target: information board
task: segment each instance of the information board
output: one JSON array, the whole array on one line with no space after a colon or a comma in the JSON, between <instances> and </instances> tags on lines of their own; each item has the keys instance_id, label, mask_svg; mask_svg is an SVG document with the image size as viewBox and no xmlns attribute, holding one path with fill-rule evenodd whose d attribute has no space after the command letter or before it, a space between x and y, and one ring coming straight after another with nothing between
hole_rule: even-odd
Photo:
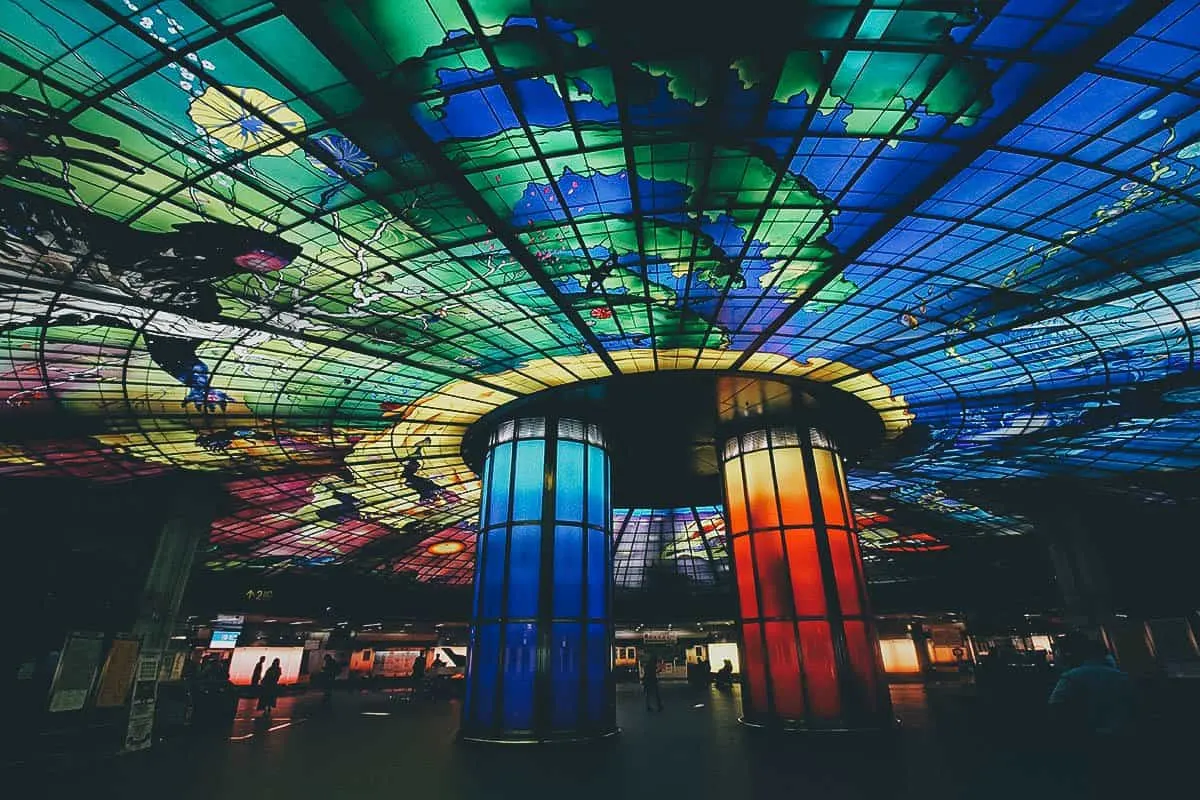
<instances>
[{"instance_id":1,"label":"information board","mask_svg":"<svg viewBox=\"0 0 1200 800\"><path fill-rule=\"evenodd\" d=\"M103 644L103 633L73 632L67 636L51 686L49 712L59 712L81 710L85 705L99 666Z\"/></svg>"}]
</instances>

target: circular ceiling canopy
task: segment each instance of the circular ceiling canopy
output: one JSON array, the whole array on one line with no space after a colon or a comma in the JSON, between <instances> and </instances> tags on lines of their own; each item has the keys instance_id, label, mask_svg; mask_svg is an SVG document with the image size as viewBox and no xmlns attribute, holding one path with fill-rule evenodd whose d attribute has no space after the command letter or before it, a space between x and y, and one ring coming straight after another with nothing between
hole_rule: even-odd
<instances>
[{"instance_id":1,"label":"circular ceiling canopy","mask_svg":"<svg viewBox=\"0 0 1200 800\"><path fill-rule=\"evenodd\" d=\"M441 531L468 538L480 487L460 454L465 429L496 408L552 387L634 373L725 370L805 379L853 395L876 411L893 446L850 476L853 490L983 531L1011 529L992 512L955 496L952 481L1190 469L1200 462L1200 399L1191 326L1199 316L1200 13L1195 2L1076 0L748 2L704 12L691 3L561 0L338 0L304 3L216 0L0 2L0 474L112 481L188 469L223 475L234 508L215 524L209 567L284 568L358 562L391 573Z\"/></svg>"}]
</instances>

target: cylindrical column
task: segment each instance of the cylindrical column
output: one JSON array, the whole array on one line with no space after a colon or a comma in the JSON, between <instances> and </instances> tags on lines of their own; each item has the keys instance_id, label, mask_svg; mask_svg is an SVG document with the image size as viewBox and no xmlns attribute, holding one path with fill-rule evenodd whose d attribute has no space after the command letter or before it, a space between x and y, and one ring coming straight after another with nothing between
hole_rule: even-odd
<instances>
[{"instance_id":1,"label":"cylindrical column","mask_svg":"<svg viewBox=\"0 0 1200 800\"><path fill-rule=\"evenodd\" d=\"M722 382L721 413L724 432L720 451L726 496L726 513L738 592L743 649L743 718L748 724L814 730L870 729L890 726L891 715L872 616L869 611L861 558L843 465L834 445L821 430L796 425L790 389L779 383L730 379Z\"/></svg>"},{"instance_id":2,"label":"cylindrical column","mask_svg":"<svg viewBox=\"0 0 1200 800\"><path fill-rule=\"evenodd\" d=\"M491 434L482 473L483 488L476 556L475 589L466 695L460 736L472 741L529 742L598 738L616 733L615 696L611 667L611 520L609 459L599 426L574 419L520 418L501 423Z\"/></svg>"}]
</instances>

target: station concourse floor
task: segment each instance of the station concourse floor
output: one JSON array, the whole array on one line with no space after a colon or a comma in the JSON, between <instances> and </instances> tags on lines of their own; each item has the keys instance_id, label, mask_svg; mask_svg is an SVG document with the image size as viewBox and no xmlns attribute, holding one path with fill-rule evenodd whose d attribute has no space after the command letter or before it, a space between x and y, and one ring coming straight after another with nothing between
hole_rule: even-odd
<instances>
[{"instance_id":1,"label":"station concourse floor","mask_svg":"<svg viewBox=\"0 0 1200 800\"><path fill-rule=\"evenodd\" d=\"M457 744L458 702L409 704L376 692L337 692L330 710L314 694L283 697L270 724L255 721L252 700L242 700L232 728L160 742L149 752L113 759L96 766L43 779L11 797L85 797L250 800L320 798L445 798L449 800L640 798L972 798L1107 798L1144 796L1159 782L1175 796L1195 796L1195 775L1183 752L1158 746L1107 756L1087 779L1066 764L1032 719L1000 719L1005 710L985 709L972 700L972 687L903 684L892 686L894 708L903 728L890 738L817 737L793 734L769 735L738 725L739 699L734 695L663 683L664 712L645 712L639 686L622 684L618 690L619 738L593 745L489 746ZM1126 787L1109 767L1124 767Z\"/></svg>"}]
</instances>

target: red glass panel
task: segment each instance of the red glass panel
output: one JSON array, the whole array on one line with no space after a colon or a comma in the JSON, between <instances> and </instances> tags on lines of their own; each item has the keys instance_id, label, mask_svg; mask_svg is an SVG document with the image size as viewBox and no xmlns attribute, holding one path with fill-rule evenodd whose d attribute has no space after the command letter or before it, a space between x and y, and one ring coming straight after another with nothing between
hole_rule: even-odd
<instances>
[{"instance_id":1,"label":"red glass panel","mask_svg":"<svg viewBox=\"0 0 1200 800\"><path fill-rule=\"evenodd\" d=\"M855 555L851 545L851 535L847 530L831 529L828 534L838 596L843 615L856 616L862 614L861 599L857 575L854 568Z\"/></svg>"},{"instance_id":2,"label":"red glass panel","mask_svg":"<svg viewBox=\"0 0 1200 800\"><path fill-rule=\"evenodd\" d=\"M779 531L769 531L752 533L757 567L757 578L762 604L761 617L778 617L789 615L791 610L788 595L790 583L787 567L783 555L783 546Z\"/></svg>"},{"instance_id":3,"label":"red glass panel","mask_svg":"<svg viewBox=\"0 0 1200 800\"><path fill-rule=\"evenodd\" d=\"M803 621L798 623L800 633L804 678L808 686L810 710L813 719L834 720L840 716L841 708L840 692L837 679L837 668L833 650L830 627L827 622Z\"/></svg>"},{"instance_id":4,"label":"red glass panel","mask_svg":"<svg viewBox=\"0 0 1200 800\"><path fill-rule=\"evenodd\" d=\"M733 539L734 571L738 586L741 614L743 618L753 618L759 616L756 594L756 580L754 566L751 555L750 536L742 536Z\"/></svg>"},{"instance_id":5,"label":"red glass panel","mask_svg":"<svg viewBox=\"0 0 1200 800\"><path fill-rule=\"evenodd\" d=\"M873 645L869 638L865 623L858 621L845 621L844 626L848 653L851 667L862 688L865 708L869 711L875 711L878 705L876 663Z\"/></svg>"},{"instance_id":6,"label":"red glass panel","mask_svg":"<svg viewBox=\"0 0 1200 800\"><path fill-rule=\"evenodd\" d=\"M743 650L745 658L741 667L749 693L752 708L760 713L769 712L767 700L765 670L766 661L762 641L762 626L758 624L748 624L743 626Z\"/></svg>"},{"instance_id":7,"label":"red glass panel","mask_svg":"<svg viewBox=\"0 0 1200 800\"><path fill-rule=\"evenodd\" d=\"M727 491L727 500L726 509L730 526L729 531L730 535L741 534L748 530L748 524L742 475L742 464L740 458L736 458L724 464L725 480Z\"/></svg>"},{"instance_id":8,"label":"red glass panel","mask_svg":"<svg viewBox=\"0 0 1200 800\"><path fill-rule=\"evenodd\" d=\"M779 527L779 515L769 450L763 450L747 454L743 457L745 465L745 477L748 493L750 523L754 529L773 528Z\"/></svg>"},{"instance_id":9,"label":"red glass panel","mask_svg":"<svg viewBox=\"0 0 1200 800\"><path fill-rule=\"evenodd\" d=\"M824 616L826 611L822 574L815 539L815 533L812 529L788 530L785 535L796 614L803 616Z\"/></svg>"},{"instance_id":10,"label":"red glass panel","mask_svg":"<svg viewBox=\"0 0 1200 800\"><path fill-rule=\"evenodd\" d=\"M835 456L829 451L814 449L813 453L818 481L820 488L822 506L826 522L833 525L848 525L846 514L839 489L840 477L836 469L834 460Z\"/></svg>"},{"instance_id":11,"label":"red glass panel","mask_svg":"<svg viewBox=\"0 0 1200 800\"><path fill-rule=\"evenodd\" d=\"M765 629L771 679L774 693L775 711L779 716L794 719L802 718L804 713L804 701L801 683L801 676L794 629L792 622L769 622L764 625Z\"/></svg>"},{"instance_id":12,"label":"red glass panel","mask_svg":"<svg viewBox=\"0 0 1200 800\"><path fill-rule=\"evenodd\" d=\"M780 497L780 503L784 525L797 525L804 526L813 524L812 511L800 448L788 448L774 451L774 458Z\"/></svg>"}]
</instances>

